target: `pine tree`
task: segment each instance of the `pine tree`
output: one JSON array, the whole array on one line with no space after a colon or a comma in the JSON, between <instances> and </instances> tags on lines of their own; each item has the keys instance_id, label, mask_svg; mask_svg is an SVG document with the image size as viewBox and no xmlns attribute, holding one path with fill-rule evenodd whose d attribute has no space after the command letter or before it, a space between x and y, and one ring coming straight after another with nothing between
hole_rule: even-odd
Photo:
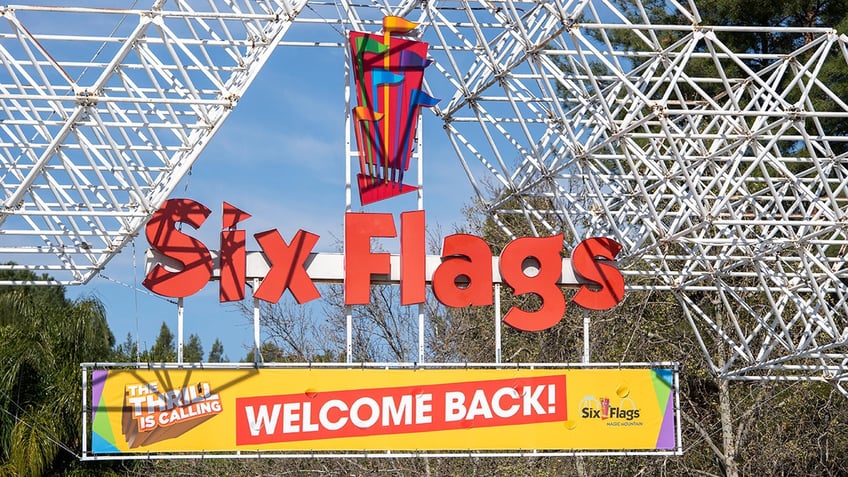
<instances>
[{"instance_id":1,"label":"pine tree","mask_svg":"<svg viewBox=\"0 0 848 477\"><path fill-rule=\"evenodd\" d=\"M150 349L147 355L149 361L154 362L172 362L176 361L177 355L175 345L175 339L173 334L165 322L163 322L160 328L160 332L154 344Z\"/></svg>"},{"instance_id":2,"label":"pine tree","mask_svg":"<svg viewBox=\"0 0 848 477\"><path fill-rule=\"evenodd\" d=\"M204 356L203 349L200 338L197 334L191 334L188 341L183 348L183 361L189 363L202 361Z\"/></svg>"},{"instance_id":3,"label":"pine tree","mask_svg":"<svg viewBox=\"0 0 848 477\"><path fill-rule=\"evenodd\" d=\"M224 355L224 349L223 345L220 340L221 339L216 338L210 350L208 358L208 362L212 363L216 363L227 362L228 360Z\"/></svg>"}]
</instances>

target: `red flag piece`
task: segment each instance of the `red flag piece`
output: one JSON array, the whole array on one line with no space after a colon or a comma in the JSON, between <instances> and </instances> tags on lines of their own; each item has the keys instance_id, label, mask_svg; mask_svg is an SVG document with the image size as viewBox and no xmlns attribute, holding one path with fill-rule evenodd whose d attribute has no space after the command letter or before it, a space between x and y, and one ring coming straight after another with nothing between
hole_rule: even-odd
<instances>
[{"instance_id":1,"label":"red flag piece","mask_svg":"<svg viewBox=\"0 0 848 477\"><path fill-rule=\"evenodd\" d=\"M222 229L225 230L235 228L237 224L251 217L251 215L224 201L222 208Z\"/></svg>"}]
</instances>

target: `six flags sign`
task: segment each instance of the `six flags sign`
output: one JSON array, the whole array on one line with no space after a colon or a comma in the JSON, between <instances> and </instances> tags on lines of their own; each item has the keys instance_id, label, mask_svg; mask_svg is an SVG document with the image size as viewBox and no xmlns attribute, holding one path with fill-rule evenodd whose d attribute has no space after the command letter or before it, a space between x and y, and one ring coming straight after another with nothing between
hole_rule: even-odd
<instances>
[{"instance_id":1,"label":"six flags sign","mask_svg":"<svg viewBox=\"0 0 848 477\"><path fill-rule=\"evenodd\" d=\"M169 199L153 216L146 228L146 236L154 252L156 264L148 273L142 285L157 294L178 298L194 294L216 275L220 278L219 297L221 303L245 299L245 284L250 279L261 279L261 285L253 292L255 298L275 304L287 289L300 304L321 297L315 281L344 283L345 305L368 305L372 281L399 283L402 306L425 302L427 282L431 284L435 298L448 307L492 305L493 301L493 284L502 282L512 287L516 295L536 294L543 304L532 312L513 306L504 317L504 323L521 330L538 331L552 327L565 316L566 302L560 286L578 286L572 302L587 309L601 310L610 309L623 299L625 280L613 262L622 246L609 238L589 238L580 242L572 252L570 261L562 258L563 236L517 238L507 245L498 259L493 257L489 246L482 238L467 234L454 234L444 238L441 256L425 256L425 211L414 211L401 213L399 234L393 215L386 213L345 213L344 255L312 253L320 236L300 229L288 243L276 229L253 234L262 252L246 252L246 231L235 227L250 215L224 202L220 251L213 253L199 240L179 230L180 222L198 229L212 212L207 207L191 199ZM400 254L371 251L371 238L393 238L400 236Z\"/></svg>"},{"instance_id":2,"label":"six flags sign","mask_svg":"<svg viewBox=\"0 0 848 477\"><path fill-rule=\"evenodd\" d=\"M210 214L208 207L189 199L172 199L165 202L147 224L146 233L156 263L147 275L143 286L160 295L181 298L198 292L214 276L219 277L220 302L244 300L246 280L262 280L253 297L275 304L288 289L300 304L321 297L314 281L343 282L346 305L369 304L372 282L399 283L402 305L424 303L428 282L436 298L450 308L493 304L493 283L507 283L516 295L535 294L543 303L534 312L512 307L503 318L505 323L520 330L537 331L553 327L564 315L567 306L560 286L578 286L573 302L586 309L606 310L623 300L624 280L613 262L622 246L608 238L589 238L576 245L570 261L562 259L563 235L541 238L518 238L506 246L499 258L493 258L488 244L481 238L464 233L445 237L441 256L425 256L425 211L402 212L399 233L391 213L347 213L345 217L344 255L312 253L319 236L300 229L288 243L276 229L253 234L262 252L246 252L246 232L236 226L250 215L224 202L220 250L212 253L202 242L178 230L178 223L199 228ZM418 26L399 17L385 17L382 35L351 31L349 41L357 104L353 111L360 169L357 179L361 203L365 205L417 189L402 182L413 150L413 139L420 107L433 107L439 102L421 89L424 70L429 64L426 43L398 37ZM371 251L371 238L392 238L400 235L400 255Z\"/></svg>"},{"instance_id":3,"label":"six flags sign","mask_svg":"<svg viewBox=\"0 0 848 477\"><path fill-rule=\"evenodd\" d=\"M603 449L681 454L677 390L677 369L664 365L628 370L620 364L604 369L561 369L532 365L487 368L377 365L312 367L305 368L208 369L204 366L173 369L93 369L84 375L83 385L90 381L91 432L84 458L125 458L126 454L167 456L172 453L236 452L231 456L298 456L297 451L315 456L327 452L385 452L395 456L426 456L428 451L447 451L461 457L470 451L537 450L598 451ZM194 294L218 278L220 302L244 300L247 283L253 282L253 298L276 304L287 290L299 304L321 297L317 283L343 283L345 305L368 305L373 283L399 285L401 306L424 303L429 285L436 300L449 307L493 305L496 284L507 284L515 295L533 294L540 299L533 309L509 308L502 321L519 330L538 331L550 328L564 317L567 305L561 286L577 287L571 302L594 311L612 308L624 298L624 278L614 262L622 246L609 238L588 238L576 245L569 259L563 259L563 235L518 238L507 244L496 258L485 239L465 233L444 237L441 255L426 255L425 211L401 212L399 219L388 213L345 213L344 254L312 252L320 237L300 229L287 241L276 228L252 234L260 250L247 252L247 232L239 226L251 215L224 201L217 252L182 229L202 227L210 215L210 208L194 200L178 198L167 200L153 215L144 230L152 249L143 286L158 294L179 299ZM353 110L361 171L356 178L363 206L417 189L402 182L408 168L418 110L438 103L420 89L427 57L427 44L393 37L416 26L399 17L386 17L381 35L350 32L352 67L358 105ZM371 250L374 238L398 239L398 254Z\"/></svg>"},{"instance_id":4,"label":"six flags sign","mask_svg":"<svg viewBox=\"0 0 848 477\"><path fill-rule=\"evenodd\" d=\"M424 456L433 451L461 457L475 451L561 451L631 451L681 454L676 369L659 363L649 369L627 369L627 365L581 369L519 364L468 367L369 364L308 367L276 368L255 366L216 370L201 366L120 369L125 365L84 365L85 408L91 401L90 440L83 439L83 459L126 458L126 454L189 457L224 451L223 457L320 455L329 451L368 457L376 450L394 456ZM159 295L187 298L217 278L220 302L242 301L248 283L253 282L253 298L276 304L287 290L299 304L321 297L317 283L343 283L345 305L369 305L372 283L399 285L401 306L425 303L428 284L437 300L449 308L493 305L496 284L507 284L515 295L534 295L539 299L533 309L509 308L502 321L518 330L539 331L552 327L564 317L567 305L562 286L577 287L571 302L586 309L611 309L624 298L624 278L614 262L622 246L609 238L586 238L563 259L563 235L518 238L508 243L497 257L483 238L468 233L445 236L440 255L426 255L425 211L345 214L343 254L312 252L320 236L300 229L287 241L276 228L252 234L260 250L247 252L247 232L239 225L251 215L224 201L217 252L182 229L202 227L212 213L208 207L192 199L168 199L147 223L145 232L152 249L143 285ZM385 18L382 36L350 32L350 46L358 104L353 110L361 171L356 177L363 206L417 189L402 182L412 150L412 139L419 108L433 106L437 101L420 90L428 45L392 36L415 27L398 16ZM398 239L398 254L371 250L375 238Z\"/></svg>"}]
</instances>

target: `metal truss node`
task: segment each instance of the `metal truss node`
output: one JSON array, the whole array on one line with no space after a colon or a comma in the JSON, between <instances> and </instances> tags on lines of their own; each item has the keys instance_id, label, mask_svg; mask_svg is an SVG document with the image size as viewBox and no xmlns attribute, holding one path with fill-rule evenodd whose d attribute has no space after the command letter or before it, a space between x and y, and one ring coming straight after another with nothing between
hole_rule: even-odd
<instances>
[{"instance_id":1,"label":"metal truss node","mask_svg":"<svg viewBox=\"0 0 848 477\"><path fill-rule=\"evenodd\" d=\"M153 1L141 8L25 5L0 7L0 199L0 253L23 269L48 272L64 284L86 283L132 238L194 163L275 48L303 46L343 48L345 29L377 31L383 15L399 15L421 23L417 34L431 45L433 64L426 87L444 100L433 110L482 204L508 235L529 229L540 235L564 231L571 247L587 236L612 236L624 245L623 267L631 290L664 290L677 296L707 358L720 376L735 379L813 379L845 382L848 345L848 168L848 103L832 87L831 71L848 69L848 38L829 28L776 28L705 25L693 3L668 2L687 21L678 25L652 24L638 1L627 13L606 1L492 1L308 2L304 0ZM805 39L789 51L757 56L734 50L728 37L766 31L796 34ZM630 47L615 46L626 36Z\"/></svg>"}]
</instances>

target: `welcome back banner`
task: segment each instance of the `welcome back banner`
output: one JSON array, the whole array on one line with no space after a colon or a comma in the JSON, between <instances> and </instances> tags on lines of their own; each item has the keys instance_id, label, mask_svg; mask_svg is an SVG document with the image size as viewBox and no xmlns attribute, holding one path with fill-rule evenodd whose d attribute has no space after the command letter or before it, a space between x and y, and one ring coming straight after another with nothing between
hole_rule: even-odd
<instances>
[{"instance_id":1,"label":"welcome back banner","mask_svg":"<svg viewBox=\"0 0 848 477\"><path fill-rule=\"evenodd\" d=\"M91 421L90 452L98 458L136 453L159 454L214 452L312 452L557 451L628 451L679 452L679 421L676 411L676 370L669 368L464 369L428 368L407 369L347 368L151 369L97 369L90 371Z\"/></svg>"}]
</instances>

